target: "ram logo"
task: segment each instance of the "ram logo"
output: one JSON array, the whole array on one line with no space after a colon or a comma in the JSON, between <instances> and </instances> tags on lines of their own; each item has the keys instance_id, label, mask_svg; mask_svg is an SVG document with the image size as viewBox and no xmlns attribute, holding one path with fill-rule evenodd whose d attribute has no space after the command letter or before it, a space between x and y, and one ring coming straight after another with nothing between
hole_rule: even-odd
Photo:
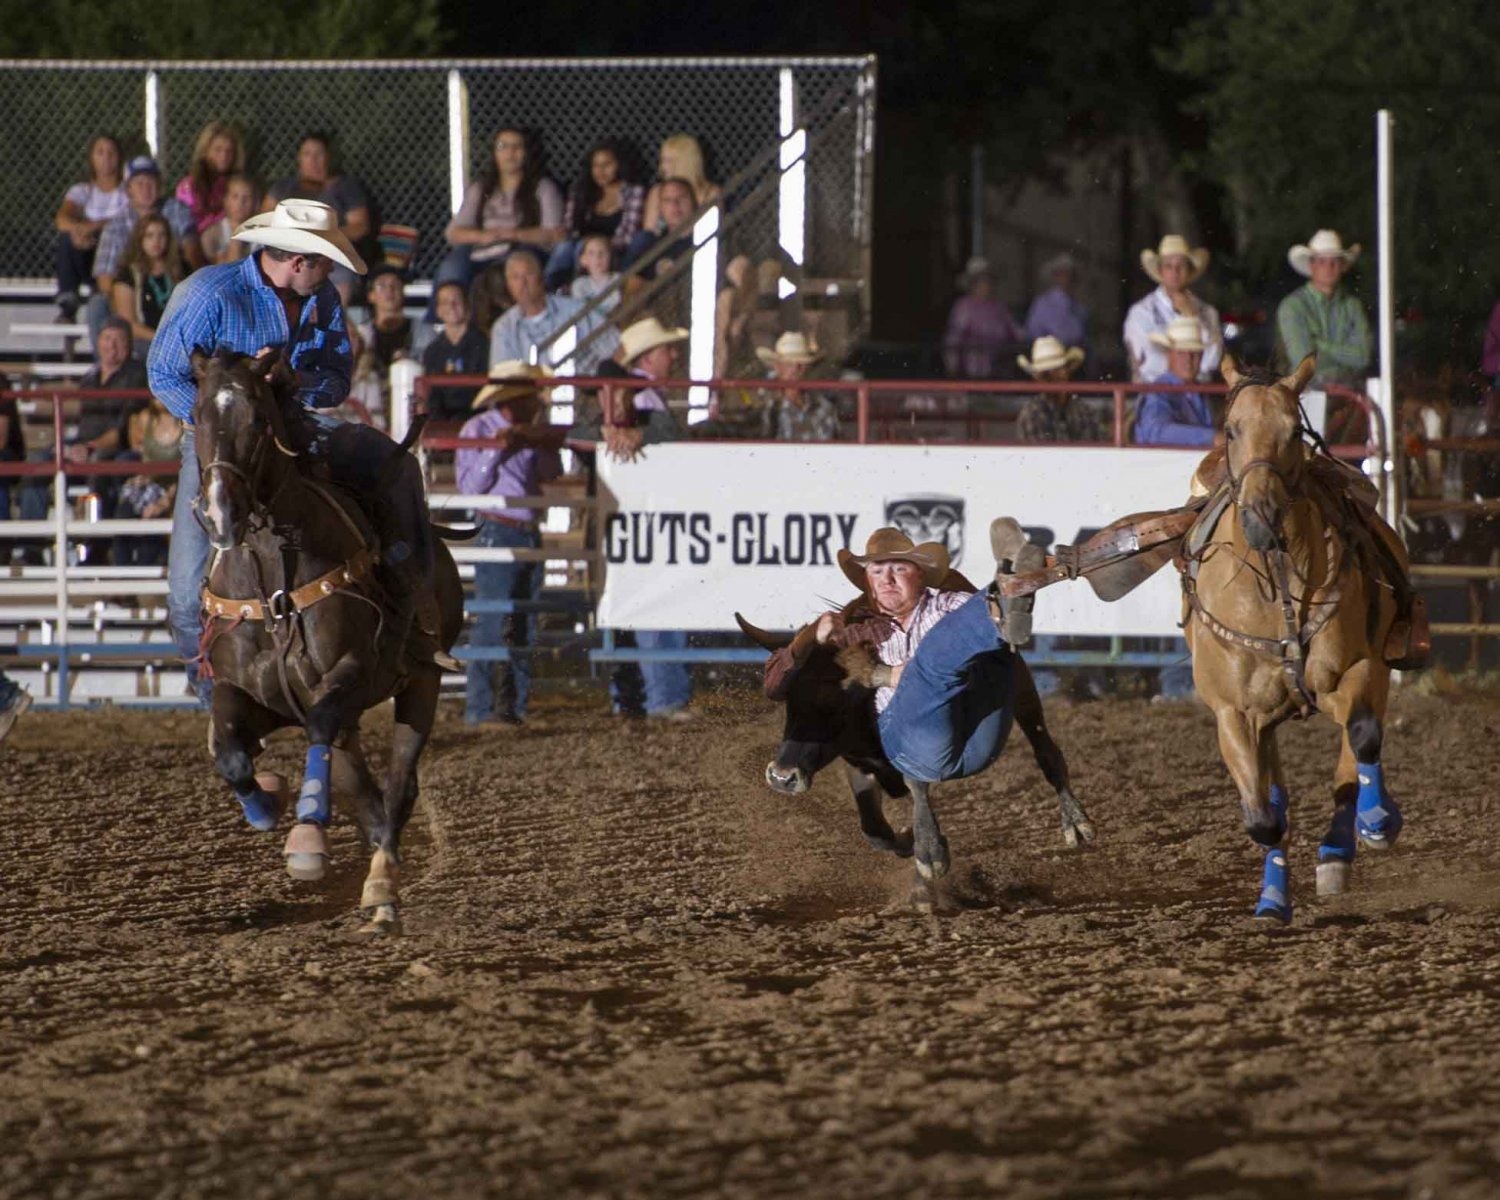
<instances>
[{"instance_id":1,"label":"ram logo","mask_svg":"<svg viewBox=\"0 0 1500 1200\"><path fill-rule=\"evenodd\" d=\"M965 501L961 497L929 494L902 497L885 501L885 520L888 525L898 528L916 543L937 542L947 549L952 567L957 568L962 561L964 542L964 521Z\"/></svg>"}]
</instances>

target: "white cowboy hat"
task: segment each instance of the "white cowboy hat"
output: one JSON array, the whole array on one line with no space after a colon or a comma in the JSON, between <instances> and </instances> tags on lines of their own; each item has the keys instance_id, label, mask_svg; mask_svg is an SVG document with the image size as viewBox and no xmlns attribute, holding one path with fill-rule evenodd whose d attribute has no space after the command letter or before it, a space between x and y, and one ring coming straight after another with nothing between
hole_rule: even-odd
<instances>
[{"instance_id":1,"label":"white cowboy hat","mask_svg":"<svg viewBox=\"0 0 1500 1200\"><path fill-rule=\"evenodd\" d=\"M687 329L664 327L656 317L652 316L636 322L624 329L620 334L621 360L627 366L648 351L661 345L685 341L690 335Z\"/></svg>"},{"instance_id":2,"label":"white cowboy hat","mask_svg":"<svg viewBox=\"0 0 1500 1200\"><path fill-rule=\"evenodd\" d=\"M472 410L477 411L483 408L538 394L537 381L551 377L553 373L543 367L518 360L505 360L491 366L488 372L489 381L476 395L471 405Z\"/></svg>"},{"instance_id":3,"label":"white cowboy hat","mask_svg":"<svg viewBox=\"0 0 1500 1200\"><path fill-rule=\"evenodd\" d=\"M1307 244L1293 245L1288 252L1288 261L1294 270L1304 276L1310 276L1310 260L1315 257L1338 257L1346 264L1352 264L1361 254L1361 246L1357 243L1345 248L1337 231L1324 229L1316 232Z\"/></svg>"},{"instance_id":4,"label":"white cowboy hat","mask_svg":"<svg viewBox=\"0 0 1500 1200\"><path fill-rule=\"evenodd\" d=\"M267 246L294 253L323 255L362 276L367 270L365 263L345 234L340 231L337 211L316 200L289 199L279 202L273 211L255 215L245 221L233 235L233 239L255 245Z\"/></svg>"},{"instance_id":5,"label":"white cowboy hat","mask_svg":"<svg viewBox=\"0 0 1500 1200\"><path fill-rule=\"evenodd\" d=\"M1148 340L1155 345L1171 350L1202 352L1205 348L1201 324L1196 317L1177 317L1172 320L1163 332L1153 332L1148 335Z\"/></svg>"},{"instance_id":6,"label":"white cowboy hat","mask_svg":"<svg viewBox=\"0 0 1500 1200\"><path fill-rule=\"evenodd\" d=\"M803 332L789 331L778 336L773 348L757 347L755 351L756 355L763 363L770 364L778 360L782 361L809 364L822 358L821 354Z\"/></svg>"},{"instance_id":7,"label":"white cowboy hat","mask_svg":"<svg viewBox=\"0 0 1500 1200\"><path fill-rule=\"evenodd\" d=\"M1169 234L1162 238L1156 250L1144 249L1140 255L1141 267L1153 281L1160 283L1160 261L1170 256L1182 256L1188 260L1190 269L1188 282L1195 280L1206 271L1210 258L1210 252L1204 247L1192 248L1185 238L1177 234Z\"/></svg>"},{"instance_id":8,"label":"white cowboy hat","mask_svg":"<svg viewBox=\"0 0 1500 1200\"><path fill-rule=\"evenodd\" d=\"M967 262L964 270L957 279L957 286L966 290L976 276L985 275L994 276L993 268L989 260L982 256L973 256Z\"/></svg>"},{"instance_id":9,"label":"white cowboy hat","mask_svg":"<svg viewBox=\"0 0 1500 1200\"><path fill-rule=\"evenodd\" d=\"M1018 356L1017 361L1021 368L1033 376L1061 368L1074 368L1084 361L1085 351L1078 347L1065 347L1061 340L1051 335L1044 335L1033 342L1030 358Z\"/></svg>"}]
</instances>

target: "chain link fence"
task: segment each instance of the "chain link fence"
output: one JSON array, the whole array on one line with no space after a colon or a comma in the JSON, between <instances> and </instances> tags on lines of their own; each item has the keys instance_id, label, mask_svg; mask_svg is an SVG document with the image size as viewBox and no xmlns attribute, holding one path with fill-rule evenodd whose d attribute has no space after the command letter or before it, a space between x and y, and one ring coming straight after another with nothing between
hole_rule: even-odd
<instances>
[{"instance_id":1,"label":"chain link fence","mask_svg":"<svg viewBox=\"0 0 1500 1200\"><path fill-rule=\"evenodd\" d=\"M276 63L131 63L0 60L0 110L8 114L0 142L0 277L40 279L53 275L53 216L68 185L84 177L88 139L100 132L119 136L128 155L157 147L168 187L186 173L197 132L212 119L231 120L244 134L250 169L264 184L295 173L296 142L304 132L329 134L339 165L366 186L378 221L415 226L421 237L412 269L418 277L430 274L445 251L442 234L451 214L450 73L456 72L467 90L467 112L459 113L469 148L466 175L475 175L500 124L515 123L536 132L549 175L565 187L579 174L588 149L602 137L618 137L634 150L641 179L654 178L658 144L673 133L691 132L703 145L711 178L730 180L778 137L782 71L790 70L802 114L832 108L839 114L808 156L808 272L864 280L869 227L874 61L866 58L772 59L465 60ZM775 240L773 212L768 236L763 218L747 221L745 237L757 243Z\"/></svg>"}]
</instances>

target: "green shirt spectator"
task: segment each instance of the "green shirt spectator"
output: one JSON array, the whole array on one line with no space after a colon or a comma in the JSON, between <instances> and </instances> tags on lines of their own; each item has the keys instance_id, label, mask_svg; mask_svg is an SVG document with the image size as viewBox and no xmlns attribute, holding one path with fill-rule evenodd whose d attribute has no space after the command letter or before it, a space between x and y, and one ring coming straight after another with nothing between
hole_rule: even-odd
<instances>
[{"instance_id":1,"label":"green shirt spectator","mask_svg":"<svg viewBox=\"0 0 1500 1200\"><path fill-rule=\"evenodd\" d=\"M1339 283L1360 252L1358 244L1345 248L1337 232L1321 229L1307 245L1292 246L1287 258L1295 270L1309 277L1309 282L1286 297L1277 308L1278 338L1290 369L1294 369L1309 353L1318 355L1314 384L1341 384L1362 389L1374 355L1374 338L1364 306Z\"/></svg>"}]
</instances>

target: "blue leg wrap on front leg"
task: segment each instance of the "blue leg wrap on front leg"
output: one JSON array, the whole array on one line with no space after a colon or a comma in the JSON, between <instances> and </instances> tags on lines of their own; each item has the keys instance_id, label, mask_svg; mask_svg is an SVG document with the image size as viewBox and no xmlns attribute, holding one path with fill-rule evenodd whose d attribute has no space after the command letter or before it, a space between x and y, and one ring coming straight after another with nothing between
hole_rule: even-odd
<instances>
[{"instance_id":1,"label":"blue leg wrap on front leg","mask_svg":"<svg viewBox=\"0 0 1500 1200\"><path fill-rule=\"evenodd\" d=\"M255 830L265 832L275 830L280 812L279 798L252 786L248 792L235 792L236 796L242 807L247 823Z\"/></svg>"},{"instance_id":2,"label":"blue leg wrap on front leg","mask_svg":"<svg viewBox=\"0 0 1500 1200\"><path fill-rule=\"evenodd\" d=\"M1261 894L1254 915L1258 918L1273 918L1285 923L1291 923L1293 908L1290 892L1288 864L1285 850L1277 846L1266 853Z\"/></svg>"},{"instance_id":3,"label":"blue leg wrap on front leg","mask_svg":"<svg viewBox=\"0 0 1500 1200\"><path fill-rule=\"evenodd\" d=\"M1318 859L1319 863L1334 862L1353 863L1358 845L1355 834L1355 811L1353 805L1345 803L1336 807L1329 827L1319 848Z\"/></svg>"},{"instance_id":4,"label":"blue leg wrap on front leg","mask_svg":"<svg viewBox=\"0 0 1500 1200\"><path fill-rule=\"evenodd\" d=\"M1402 828L1403 819L1399 808L1386 791L1381 763L1357 763L1358 789L1356 829L1359 839L1372 848L1383 849L1393 846Z\"/></svg>"},{"instance_id":5,"label":"blue leg wrap on front leg","mask_svg":"<svg viewBox=\"0 0 1500 1200\"><path fill-rule=\"evenodd\" d=\"M313 745L308 748L303 780L296 808L296 817L299 822L310 822L325 826L329 823L331 815L330 795L331 761L331 748L325 745Z\"/></svg>"}]
</instances>

